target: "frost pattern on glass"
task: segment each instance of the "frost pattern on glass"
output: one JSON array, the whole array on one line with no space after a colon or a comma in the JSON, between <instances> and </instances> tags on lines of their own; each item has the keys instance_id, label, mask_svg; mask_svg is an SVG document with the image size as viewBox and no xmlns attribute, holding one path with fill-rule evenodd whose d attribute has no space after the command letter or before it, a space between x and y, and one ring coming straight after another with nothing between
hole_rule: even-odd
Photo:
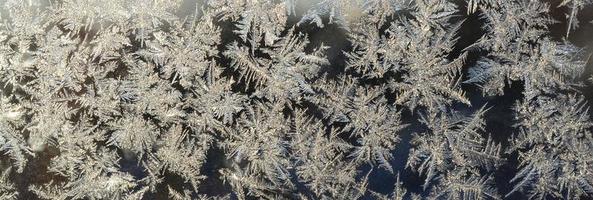
<instances>
[{"instance_id":1,"label":"frost pattern on glass","mask_svg":"<svg viewBox=\"0 0 593 200\"><path fill-rule=\"evenodd\" d=\"M587 81L588 50L572 43L571 37L590 21L583 13L593 4L592 0L565 0L556 2L531 0L80 0L0 0L0 182L0 199L518 199L593 199L593 134L587 99L592 81ZM563 24L565 29L558 31L556 24ZM510 99L512 107L503 102Z\"/></svg>"}]
</instances>

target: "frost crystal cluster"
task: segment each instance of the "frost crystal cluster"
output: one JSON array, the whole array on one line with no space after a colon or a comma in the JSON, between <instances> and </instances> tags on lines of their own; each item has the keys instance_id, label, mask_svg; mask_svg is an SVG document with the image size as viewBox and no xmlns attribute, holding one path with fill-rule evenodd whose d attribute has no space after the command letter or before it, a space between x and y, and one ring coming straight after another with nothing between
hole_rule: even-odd
<instances>
[{"instance_id":1,"label":"frost crystal cluster","mask_svg":"<svg viewBox=\"0 0 593 200\"><path fill-rule=\"evenodd\" d=\"M593 95L590 58L593 38L593 0L157 0L0 0L0 199L395 199L593 199L593 125L588 104Z\"/></svg>"}]
</instances>

